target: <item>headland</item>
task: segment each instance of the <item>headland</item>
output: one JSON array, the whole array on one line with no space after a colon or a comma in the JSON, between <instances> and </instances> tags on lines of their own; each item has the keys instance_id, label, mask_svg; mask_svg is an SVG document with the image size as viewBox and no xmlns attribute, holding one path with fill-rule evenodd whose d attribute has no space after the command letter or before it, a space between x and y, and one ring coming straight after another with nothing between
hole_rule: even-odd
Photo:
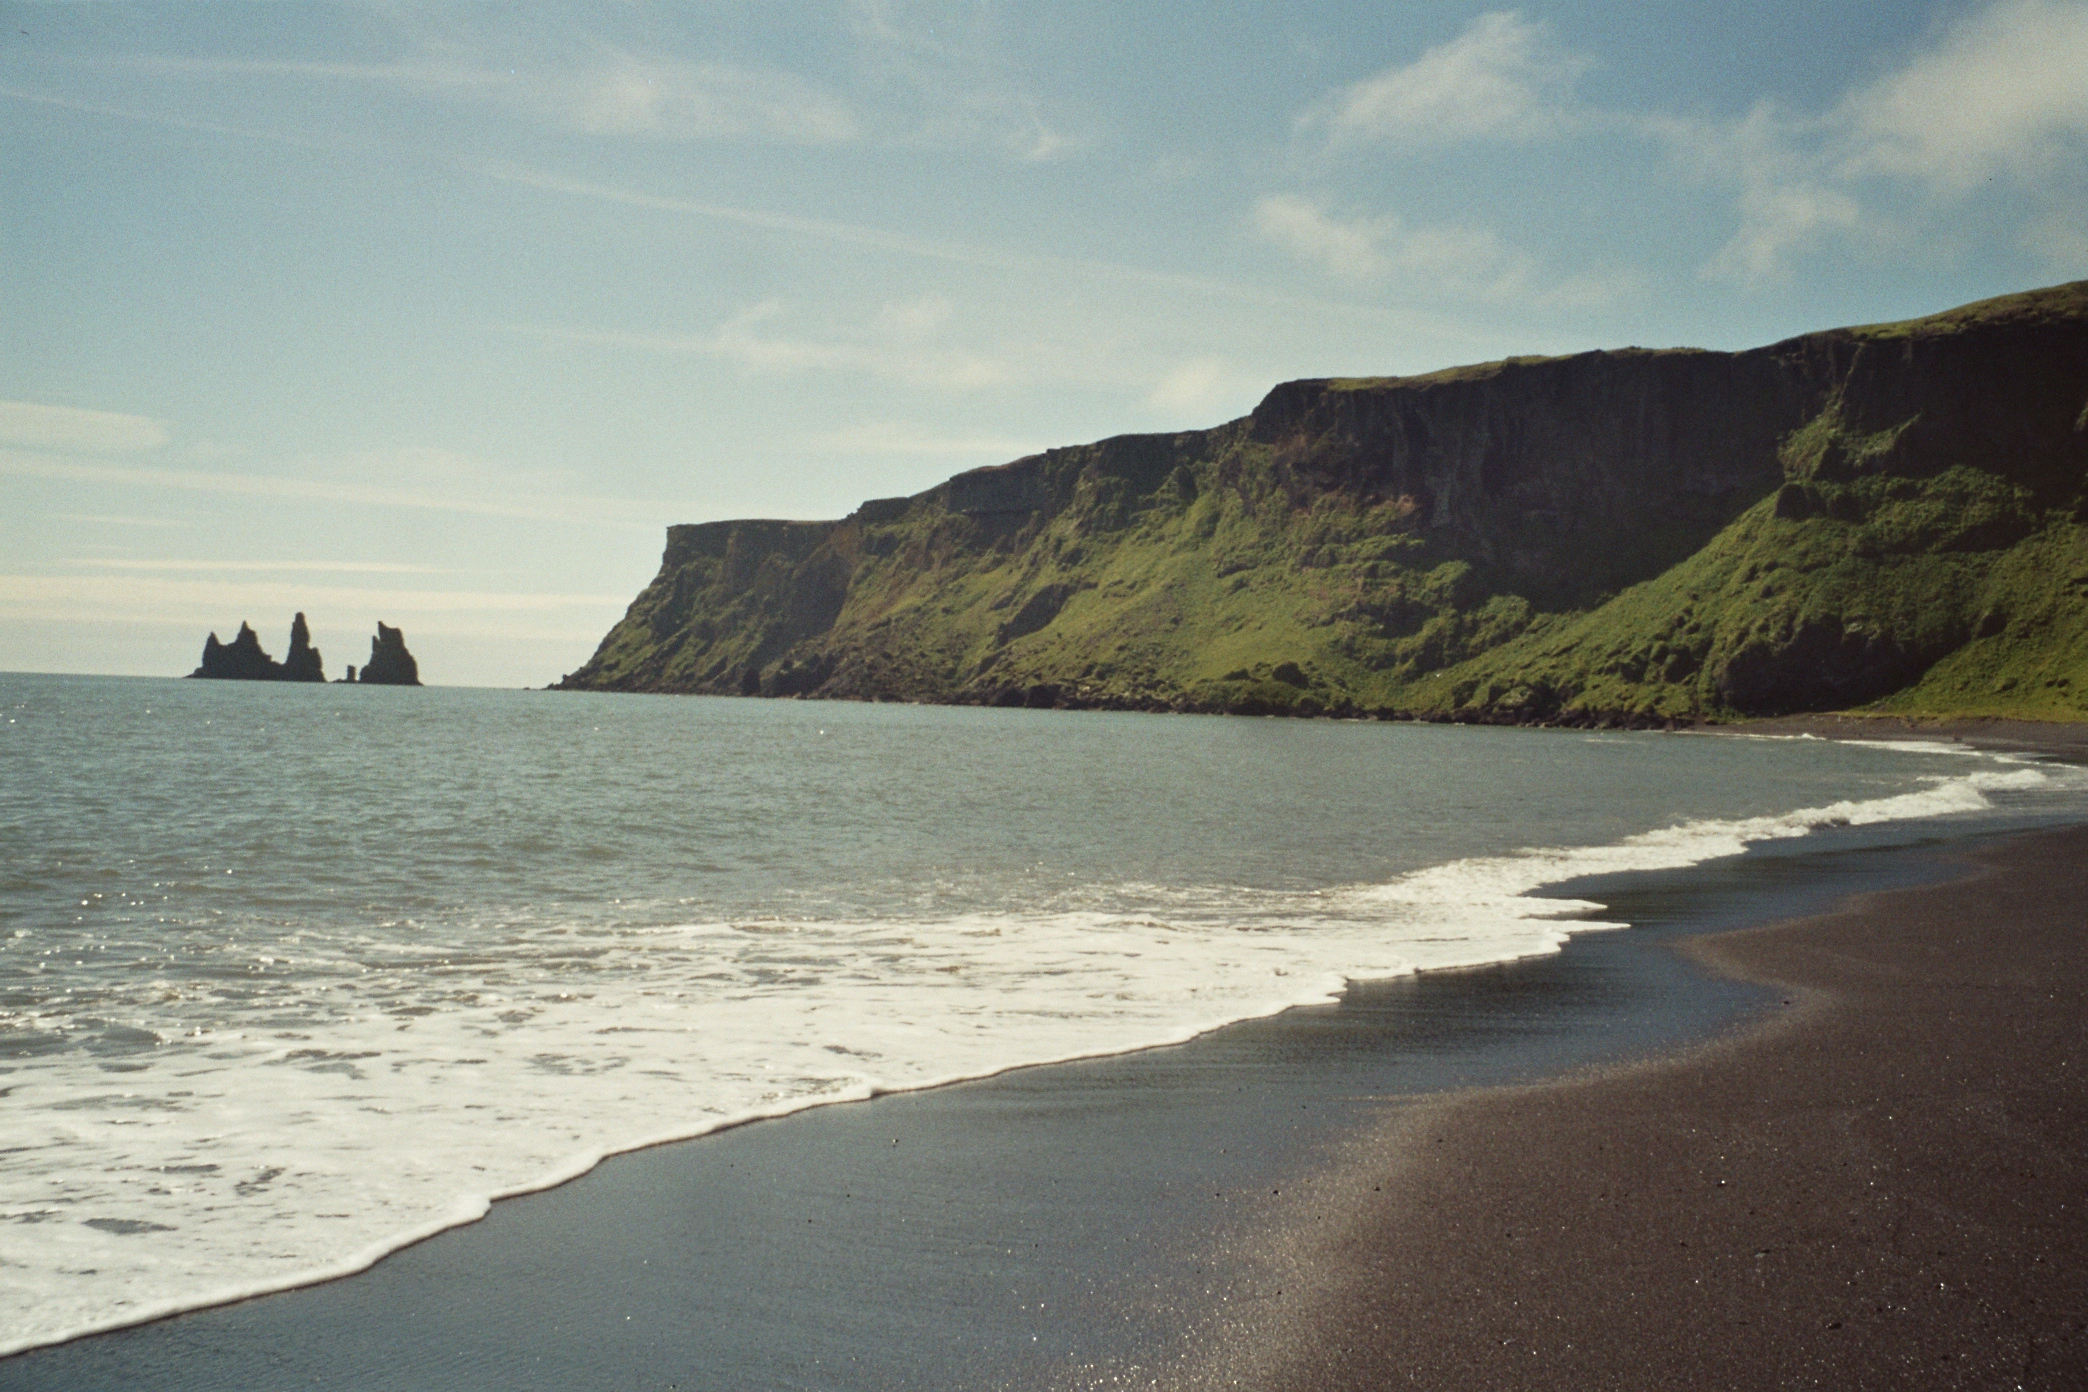
<instances>
[{"instance_id":1,"label":"headland","mask_svg":"<svg viewBox=\"0 0 2088 1392\"><path fill-rule=\"evenodd\" d=\"M670 528L660 571L565 689L1582 725L1673 726L1866 706L1893 715L2081 720L2088 706L2088 282L2073 282L1898 323L1825 330L1741 353L1642 348L1501 361L1409 377L1322 379L1279 384L1248 416L1205 431L1112 437L962 474L913 497L871 500L840 521L728 520Z\"/></svg>"}]
</instances>

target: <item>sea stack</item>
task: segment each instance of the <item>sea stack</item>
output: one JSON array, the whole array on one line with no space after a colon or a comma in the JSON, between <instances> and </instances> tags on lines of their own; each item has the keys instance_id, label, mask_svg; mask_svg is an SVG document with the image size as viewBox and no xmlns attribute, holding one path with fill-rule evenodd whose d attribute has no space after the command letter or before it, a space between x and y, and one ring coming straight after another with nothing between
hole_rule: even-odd
<instances>
[{"instance_id":1,"label":"sea stack","mask_svg":"<svg viewBox=\"0 0 2088 1392\"><path fill-rule=\"evenodd\" d=\"M321 653L311 645L305 616L301 611L294 616L288 660L279 664L261 648L257 633L244 621L231 644L221 643L214 631L207 637L200 666L189 675L193 678L234 680L324 682Z\"/></svg>"},{"instance_id":2,"label":"sea stack","mask_svg":"<svg viewBox=\"0 0 2088 1392\"><path fill-rule=\"evenodd\" d=\"M287 681L324 682L321 654L311 643L305 615L299 611L293 618L289 651L283 664L281 678Z\"/></svg>"},{"instance_id":3,"label":"sea stack","mask_svg":"<svg viewBox=\"0 0 2088 1392\"><path fill-rule=\"evenodd\" d=\"M357 679L361 684L383 684L413 686L421 685L415 659L405 646L401 629L388 626L379 621L368 662L363 666Z\"/></svg>"}]
</instances>

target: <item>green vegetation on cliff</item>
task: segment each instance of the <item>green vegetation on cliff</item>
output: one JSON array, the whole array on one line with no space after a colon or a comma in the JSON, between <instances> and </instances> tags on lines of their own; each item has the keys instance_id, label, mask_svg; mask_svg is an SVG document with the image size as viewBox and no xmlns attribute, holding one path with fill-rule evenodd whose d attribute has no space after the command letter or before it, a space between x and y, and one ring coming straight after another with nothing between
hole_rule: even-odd
<instances>
[{"instance_id":1,"label":"green vegetation on cliff","mask_svg":"<svg viewBox=\"0 0 2088 1392\"><path fill-rule=\"evenodd\" d=\"M1421 377L1294 382L1275 388L1251 416L1205 432L1117 438L963 474L916 497L871 502L838 523L733 522L671 528L661 570L568 688L1589 723L1654 723L1866 705L1903 713L2082 717L2088 704L2088 284L2080 282L1902 323L1815 334L1746 353L1629 350L1463 367Z\"/></svg>"}]
</instances>

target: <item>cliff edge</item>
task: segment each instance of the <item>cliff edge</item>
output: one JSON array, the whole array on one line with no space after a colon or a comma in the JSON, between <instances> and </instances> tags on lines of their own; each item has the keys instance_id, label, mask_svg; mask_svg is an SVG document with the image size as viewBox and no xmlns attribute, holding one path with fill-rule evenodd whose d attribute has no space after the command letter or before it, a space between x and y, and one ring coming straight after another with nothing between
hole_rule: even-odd
<instances>
[{"instance_id":1,"label":"cliff edge","mask_svg":"<svg viewBox=\"0 0 2088 1392\"><path fill-rule=\"evenodd\" d=\"M1740 353L1635 349L1494 362L1413 377L1310 380L1278 385L1249 416L1202 432L1120 437L971 471L913 497L873 501L837 522L742 521L671 527L660 572L564 688L1300 714L1351 713L1521 722L1654 724L1878 704L1902 712L2083 718L2088 705L2088 282L2075 282L1900 323L1831 330Z\"/></svg>"}]
</instances>

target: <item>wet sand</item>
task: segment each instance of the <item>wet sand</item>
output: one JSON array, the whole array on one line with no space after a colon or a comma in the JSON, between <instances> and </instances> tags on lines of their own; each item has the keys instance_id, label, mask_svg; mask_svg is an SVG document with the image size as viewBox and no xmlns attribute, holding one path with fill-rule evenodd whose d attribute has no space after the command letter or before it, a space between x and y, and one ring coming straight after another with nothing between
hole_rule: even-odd
<instances>
[{"instance_id":1,"label":"wet sand","mask_svg":"<svg viewBox=\"0 0 2088 1392\"><path fill-rule=\"evenodd\" d=\"M1843 713L1821 713L1759 719L1726 726L1704 726L1701 731L1712 734L1788 736L1806 735L1829 739L1888 740L1918 740L1962 743L1970 747L1997 752L2040 754L2073 762L2088 760L2088 722L2038 721L1992 717L1925 718Z\"/></svg>"},{"instance_id":2,"label":"wet sand","mask_svg":"<svg viewBox=\"0 0 2088 1392\"><path fill-rule=\"evenodd\" d=\"M2067 1045L2082 1035L2081 906L2088 904L2088 830L2006 844L2016 870L1922 903L1933 922L1898 909L1724 939L1694 935L1827 909L1844 895L1961 876L1966 843L1942 827L1840 829L1835 851L1792 842L1684 871L1580 881L1553 892L1607 902L1634 930L1582 936L1556 957L1354 987L1341 1003L1239 1024L1186 1045L838 1107L616 1159L565 1188L498 1205L486 1220L399 1253L361 1276L0 1359L0 1389L435 1388L803 1388L1719 1386L1848 1386L2014 1386L1993 1373L2036 1360L2025 1386L2061 1386L2080 1360L2082 1124ZM1700 968L1702 951L1803 991L1775 992ZM1699 1043L1766 1017L1767 1033L1708 1047Z\"/></svg>"},{"instance_id":3,"label":"wet sand","mask_svg":"<svg viewBox=\"0 0 2088 1392\"><path fill-rule=\"evenodd\" d=\"M1962 873L1920 827L1839 831L1841 849L1824 853L1795 841L1686 871L1580 881L1555 892L1609 902L1634 930L1585 936L1556 957L1354 986L1341 1002L1232 1026L1178 1048L1033 1069L991 1080L815 1112L612 1160L571 1186L496 1205L486 1220L400 1252L356 1278L213 1309L0 1360L0 1389L412 1389L796 1387L846 1389L1145 1386L1271 1289L1260 1256L1271 1210L1396 1097L1417 1100L1447 1089L1529 1083L1569 1069L1669 1052L1720 1032L1775 998L1702 971L1663 945L1683 935L1821 910L1847 893Z\"/></svg>"},{"instance_id":4,"label":"wet sand","mask_svg":"<svg viewBox=\"0 0 2088 1392\"><path fill-rule=\"evenodd\" d=\"M1261 1265L1263 1290L1235 1307L1169 1383L1260 1388L2078 1388L2088 1385L2088 827L2018 836L1973 853L1981 871L1966 881L1868 896L1826 916L1686 941L1679 950L1720 973L1774 986L1785 1005L1737 1035L1671 1057L1530 1086L1456 1094L1397 1109L1300 1188L1239 1263Z\"/></svg>"}]
</instances>

